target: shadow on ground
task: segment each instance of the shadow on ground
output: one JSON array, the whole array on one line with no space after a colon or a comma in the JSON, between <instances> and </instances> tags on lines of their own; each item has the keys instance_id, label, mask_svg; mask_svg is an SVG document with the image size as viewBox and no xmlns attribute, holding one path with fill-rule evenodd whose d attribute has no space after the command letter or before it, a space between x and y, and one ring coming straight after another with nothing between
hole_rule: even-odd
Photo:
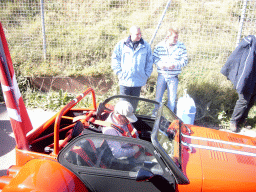
<instances>
[{"instance_id":1,"label":"shadow on ground","mask_svg":"<svg viewBox=\"0 0 256 192\"><path fill-rule=\"evenodd\" d=\"M1 120L0 123L0 145L1 147L0 152L0 156L2 156L6 154L14 149L16 145L15 139L14 138L9 135L11 135L13 131L12 130L11 125L9 120Z\"/></svg>"},{"instance_id":2,"label":"shadow on ground","mask_svg":"<svg viewBox=\"0 0 256 192\"><path fill-rule=\"evenodd\" d=\"M8 175L7 174L7 170L0 170L0 176Z\"/></svg>"}]
</instances>

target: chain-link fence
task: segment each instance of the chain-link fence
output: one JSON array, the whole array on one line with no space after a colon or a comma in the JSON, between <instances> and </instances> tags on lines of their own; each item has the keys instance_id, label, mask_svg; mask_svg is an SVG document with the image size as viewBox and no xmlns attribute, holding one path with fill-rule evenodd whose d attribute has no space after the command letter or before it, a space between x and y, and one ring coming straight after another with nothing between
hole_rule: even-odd
<instances>
[{"instance_id":1,"label":"chain-link fence","mask_svg":"<svg viewBox=\"0 0 256 192\"><path fill-rule=\"evenodd\" d=\"M97 84L100 84L102 76L96 78L95 75L108 75L112 72L111 67L111 57L114 47L118 41L128 36L129 28L133 25L140 26L144 40L149 42L153 51L156 44L164 38L167 29L171 26L176 26L180 27L179 40L185 44L188 52L189 63L180 76L178 91L179 97L186 88L197 104L197 119L207 118L217 120L220 114L224 114L221 120L226 122L232 112L236 99L236 94L230 83L220 73L220 69L242 38L248 35L255 35L256 29L256 0L136 0L14 0L0 0L0 19L6 35L17 76L24 80L23 76L60 76L93 76ZM145 95L150 90L147 98L154 99L154 94L157 71L155 69L147 84L150 89L145 88ZM51 88L53 83L49 83ZM27 82L25 78L24 85ZM18 79L19 83L23 82Z\"/></svg>"},{"instance_id":2,"label":"chain-link fence","mask_svg":"<svg viewBox=\"0 0 256 192\"><path fill-rule=\"evenodd\" d=\"M104 71L110 64L110 58L114 47L117 42L128 35L128 29L133 25L137 25L141 27L144 39L149 42L152 42L152 50L157 42L163 38L166 30L169 26L176 25L180 28L179 40L185 43L188 50L190 64L196 67L210 67L216 64L223 64L228 56L234 49L236 45L244 36L248 35L255 34L256 26L255 17L256 19L256 0L188 0L157 0L152 1L148 0L55 0L51 1L47 0L0 0L0 20L4 28L8 41L11 54L15 65L19 66L23 75L66 75L79 74L79 71L84 73L83 69L97 68Z\"/></svg>"}]
</instances>

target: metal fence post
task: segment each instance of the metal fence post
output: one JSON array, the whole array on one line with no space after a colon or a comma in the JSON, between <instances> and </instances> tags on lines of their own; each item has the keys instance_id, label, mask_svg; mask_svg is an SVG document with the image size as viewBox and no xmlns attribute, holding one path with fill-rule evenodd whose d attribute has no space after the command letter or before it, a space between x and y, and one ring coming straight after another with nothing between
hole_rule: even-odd
<instances>
[{"instance_id":1,"label":"metal fence post","mask_svg":"<svg viewBox=\"0 0 256 192\"><path fill-rule=\"evenodd\" d=\"M42 20L41 18L42 24L42 28L43 42L43 48L44 60L46 60L46 41L45 32L45 28L44 13L44 0L41 0L41 16Z\"/></svg>"},{"instance_id":2,"label":"metal fence post","mask_svg":"<svg viewBox=\"0 0 256 192\"><path fill-rule=\"evenodd\" d=\"M243 26L245 15L247 4L247 0L244 0L243 3L243 5L241 17L240 21L238 34L237 39L236 45L237 47L240 41L242 32Z\"/></svg>"},{"instance_id":3,"label":"metal fence post","mask_svg":"<svg viewBox=\"0 0 256 192\"><path fill-rule=\"evenodd\" d=\"M155 37L160 26L165 15L168 8L171 3L171 0L167 3L167 4L163 13L160 19L154 34L153 35L151 40L149 44L151 45L152 44Z\"/></svg>"}]
</instances>

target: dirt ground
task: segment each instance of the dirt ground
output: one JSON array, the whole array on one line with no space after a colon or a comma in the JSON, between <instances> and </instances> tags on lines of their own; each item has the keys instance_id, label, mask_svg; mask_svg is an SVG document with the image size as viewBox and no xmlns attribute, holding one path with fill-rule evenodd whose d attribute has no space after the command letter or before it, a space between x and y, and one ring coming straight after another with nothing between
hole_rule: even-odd
<instances>
[{"instance_id":1,"label":"dirt ground","mask_svg":"<svg viewBox=\"0 0 256 192\"><path fill-rule=\"evenodd\" d=\"M256 137L256 131L255 127L254 129L249 129L243 128L236 134L240 134L252 137ZM225 129L215 125L211 125L206 123L197 123L197 126L207 127L210 128L224 131L231 132L228 128L225 128Z\"/></svg>"}]
</instances>

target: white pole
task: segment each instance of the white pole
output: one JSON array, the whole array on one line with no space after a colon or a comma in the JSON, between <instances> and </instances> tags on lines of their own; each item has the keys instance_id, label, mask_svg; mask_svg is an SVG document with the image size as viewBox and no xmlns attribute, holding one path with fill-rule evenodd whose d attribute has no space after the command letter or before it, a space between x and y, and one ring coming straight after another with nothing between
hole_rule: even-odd
<instances>
[{"instance_id":1,"label":"white pole","mask_svg":"<svg viewBox=\"0 0 256 192\"><path fill-rule=\"evenodd\" d=\"M44 60L46 60L46 41L45 32L45 28L44 13L44 0L41 0L41 13L42 23L42 27L43 41L43 48Z\"/></svg>"},{"instance_id":2,"label":"white pole","mask_svg":"<svg viewBox=\"0 0 256 192\"><path fill-rule=\"evenodd\" d=\"M247 0L244 0L243 3L242 13L240 21L239 29L237 39L236 45L237 47L240 42L242 32L243 26L245 15L247 4Z\"/></svg>"},{"instance_id":3,"label":"white pole","mask_svg":"<svg viewBox=\"0 0 256 192\"><path fill-rule=\"evenodd\" d=\"M164 17L169 6L171 2L171 0L167 3L167 4L163 13L160 19L154 34L153 34L152 38L150 42L150 46L151 45L154 39L161 24Z\"/></svg>"}]
</instances>

